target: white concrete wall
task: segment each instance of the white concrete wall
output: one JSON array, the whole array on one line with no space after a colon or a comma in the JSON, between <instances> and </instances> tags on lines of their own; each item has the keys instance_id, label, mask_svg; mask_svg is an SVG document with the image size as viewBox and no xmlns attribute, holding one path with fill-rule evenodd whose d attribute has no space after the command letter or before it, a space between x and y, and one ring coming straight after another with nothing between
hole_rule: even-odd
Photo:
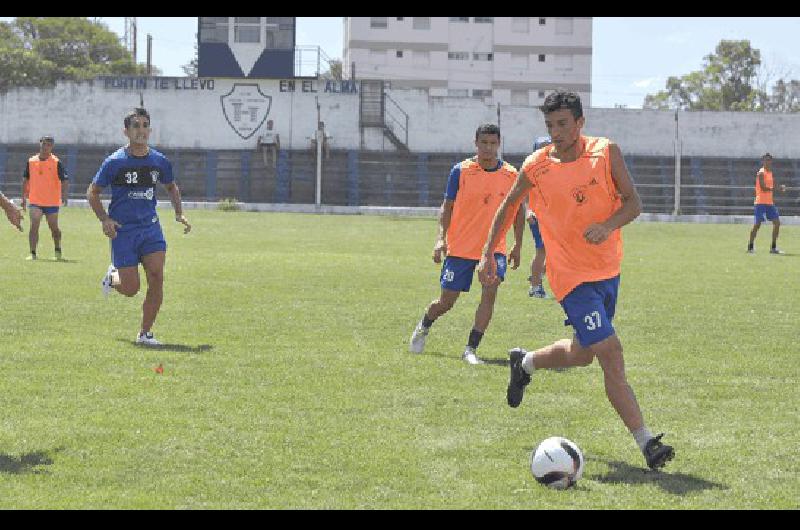
<instances>
[{"instance_id":1,"label":"white concrete wall","mask_svg":"<svg viewBox=\"0 0 800 530\"><path fill-rule=\"evenodd\" d=\"M257 136L265 130L265 125L249 139L239 137L225 118L221 101L240 80L216 79L213 90L192 90L167 88L138 90L105 88L102 80L91 83L61 83L53 90L19 89L0 95L0 144L33 143L44 133L55 134L57 143L111 146L125 144L121 119L129 109L139 104L140 91L153 119L152 145L167 148L230 149L255 149ZM800 158L800 114L680 112L678 124L683 154L689 156L756 157L769 150L777 158ZM283 148L309 149L317 118L316 97L333 149L358 149L361 145L358 93L324 93L324 83L314 80L313 87L319 92L302 92L301 80L296 80L295 92L281 92L279 80L259 80L261 93L273 99L267 118L273 120ZM390 95L409 115L409 147L416 152L468 152L473 149L474 131L479 123L497 121L497 106L470 98L430 97L420 90L391 90ZM606 136L616 141L627 154L673 156L676 123L674 111L588 108L586 112L586 134ZM536 107L502 105L500 118L504 153L527 152L534 137L546 134L543 117ZM365 148L394 150L378 131L366 131L364 142Z\"/></svg>"}]
</instances>

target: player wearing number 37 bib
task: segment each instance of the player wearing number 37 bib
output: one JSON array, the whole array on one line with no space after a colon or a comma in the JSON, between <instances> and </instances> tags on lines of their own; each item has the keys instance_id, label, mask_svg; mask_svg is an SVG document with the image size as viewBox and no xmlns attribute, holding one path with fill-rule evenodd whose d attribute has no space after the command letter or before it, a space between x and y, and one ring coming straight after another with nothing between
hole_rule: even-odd
<instances>
[{"instance_id":1,"label":"player wearing number 37 bib","mask_svg":"<svg viewBox=\"0 0 800 530\"><path fill-rule=\"evenodd\" d=\"M536 215L547 252L546 272L552 291L567 315L566 325L574 327L575 336L531 352L516 348L510 351L510 377L506 399L512 408L520 405L526 385L536 369L588 366L596 356L603 370L606 395L641 450L650 468L659 468L674 456L673 448L660 442L661 435L653 436L647 428L633 391L626 378L622 346L612 324L616 307L622 252L621 228L635 219L641 213L641 201L626 167L620 148L607 138L583 136L581 131L585 121L579 96L572 92L556 91L546 98L541 108L552 144L536 151L525 160L515 184L496 214L478 266L479 278L485 286L498 282L489 251L504 227L510 225L513 213L527 194L530 207Z\"/></svg>"}]
</instances>

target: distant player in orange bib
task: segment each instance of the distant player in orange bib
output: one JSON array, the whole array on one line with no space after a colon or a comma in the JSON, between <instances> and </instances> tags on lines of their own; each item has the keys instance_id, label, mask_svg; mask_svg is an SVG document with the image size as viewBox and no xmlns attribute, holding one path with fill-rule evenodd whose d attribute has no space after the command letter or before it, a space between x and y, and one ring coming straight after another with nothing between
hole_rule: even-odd
<instances>
[{"instance_id":1,"label":"distant player in orange bib","mask_svg":"<svg viewBox=\"0 0 800 530\"><path fill-rule=\"evenodd\" d=\"M607 138L582 136L581 131L585 121L578 94L559 90L547 96L541 108L553 144L535 152L525 160L515 184L498 210L484 248L478 269L481 282L489 287L498 281L490 251L520 203L528 196L529 206L539 220L541 233L547 252L547 276L555 297L561 304L567 316L565 324L574 327L574 336L530 353L518 347L510 351L510 380L507 390L507 401L512 408L520 405L526 387L536 369L587 366L597 357L603 371L606 395L644 455L648 466L653 469L661 467L674 456L674 449L660 442L662 435L653 436L647 428L633 391L626 378L622 345L612 325L618 293L622 251L621 227L633 221L641 212L641 201L626 167L620 148Z\"/></svg>"},{"instance_id":2,"label":"distant player in orange bib","mask_svg":"<svg viewBox=\"0 0 800 530\"><path fill-rule=\"evenodd\" d=\"M30 226L29 235L30 255L27 260L37 260L38 233L42 216L46 218L54 242L56 259L62 260L61 242L62 234L58 224L58 215L60 206L68 203L68 187L66 183L68 176L60 160L52 152L54 145L54 138L48 134L40 138L40 150L38 154L30 157L26 164L23 176L23 185L22 208L25 209L27 200L30 210Z\"/></svg>"},{"instance_id":3,"label":"distant player in orange bib","mask_svg":"<svg viewBox=\"0 0 800 530\"><path fill-rule=\"evenodd\" d=\"M461 292L469 292L484 241L496 210L508 193L517 177L517 169L499 159L500 131L496 125L486 124L478 128L475 135L476 157L465 160L454 166L450 174L439 220L439 231L432 257L435 264L444 261L440 277L441 295L427 307L422 319L417 325L410 340L409 351L421 354L432 324L454 306ZM462 358L470 364L483 364L476 352L491 319L496 298L498 284L482 287L481 298ZM518 206L514 218L515 245L509 256L511 269L519 267L522 241L524 233L524 212ZM506 228L498 238L490 253L501 281L506 271Z\"/></svg>"},{"instance_id":4,"label":"distant player in orange bib","mask_svg":"<svg viewBox=\"0 0 800 530\"><path fill-rule=\"evenodd\" d=\"M773 192L775 188L772 167L772 157L770 153L766 153L762 158L763 165L756 174L754 209L754 224L750 234L747 252L753 255L754 251L754 242L762 221L767 220L773 223L772 241L770 254L783 254L783 252L777 248L777 240L780 229L780 220L778 211L774 204ZM786 192L786 185L781 185L780 190Z\"/></svg>"}]
</instances>

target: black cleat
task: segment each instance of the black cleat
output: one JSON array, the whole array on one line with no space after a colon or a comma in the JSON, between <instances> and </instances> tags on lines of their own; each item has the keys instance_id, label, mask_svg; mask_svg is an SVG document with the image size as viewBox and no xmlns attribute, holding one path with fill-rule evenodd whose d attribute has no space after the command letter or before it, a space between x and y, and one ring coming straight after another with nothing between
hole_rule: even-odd
<instances>
[{"instance_id":1,"label":"black cleat","mask_svg":"<svg viewBox=\"0 0 800 530\"><path fill-rule=\"evenodd\" d=\"M665 433L661 433L647 442L644 453L648 467L654 470L663 467L666 463L674 458L674 450L671 446L663 444L660 440Z\"/></svg>"},{"instance_id":2,"label":"black cleat","mask_svg":"<svg viewBox=\"0 0 800 530\"><path fill-rule=\"evenodd\" d=\"M510 365L510 378L507 390L507 402L510 407L515 408L519 406L522 400L525 386L529 384L531 380L531 376L523 370L522 363L524 357L527 352L521 348L515 348L509 351Z\"/></svg>"}]
</instances>

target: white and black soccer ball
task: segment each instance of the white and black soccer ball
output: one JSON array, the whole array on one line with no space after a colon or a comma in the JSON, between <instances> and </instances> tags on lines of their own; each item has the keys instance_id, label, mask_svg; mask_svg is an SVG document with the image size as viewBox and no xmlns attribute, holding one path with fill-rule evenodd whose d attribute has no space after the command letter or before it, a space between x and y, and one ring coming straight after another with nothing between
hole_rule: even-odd
<instances>
[{"instance_id":1,"label":"white and black soccer ball","mask_svg":"<svg viewBox=\"0 0 800 530\"><path fill-rule=\"evenodd\" d=\"M532 474L538 482L554 489L565 489L575 485L581 477L584 466L584 457L578 446L573 442L565 438L556 436L548 438L541 442L537 448L532 452L530 465Z\"/></svg>"}]
</instances>

